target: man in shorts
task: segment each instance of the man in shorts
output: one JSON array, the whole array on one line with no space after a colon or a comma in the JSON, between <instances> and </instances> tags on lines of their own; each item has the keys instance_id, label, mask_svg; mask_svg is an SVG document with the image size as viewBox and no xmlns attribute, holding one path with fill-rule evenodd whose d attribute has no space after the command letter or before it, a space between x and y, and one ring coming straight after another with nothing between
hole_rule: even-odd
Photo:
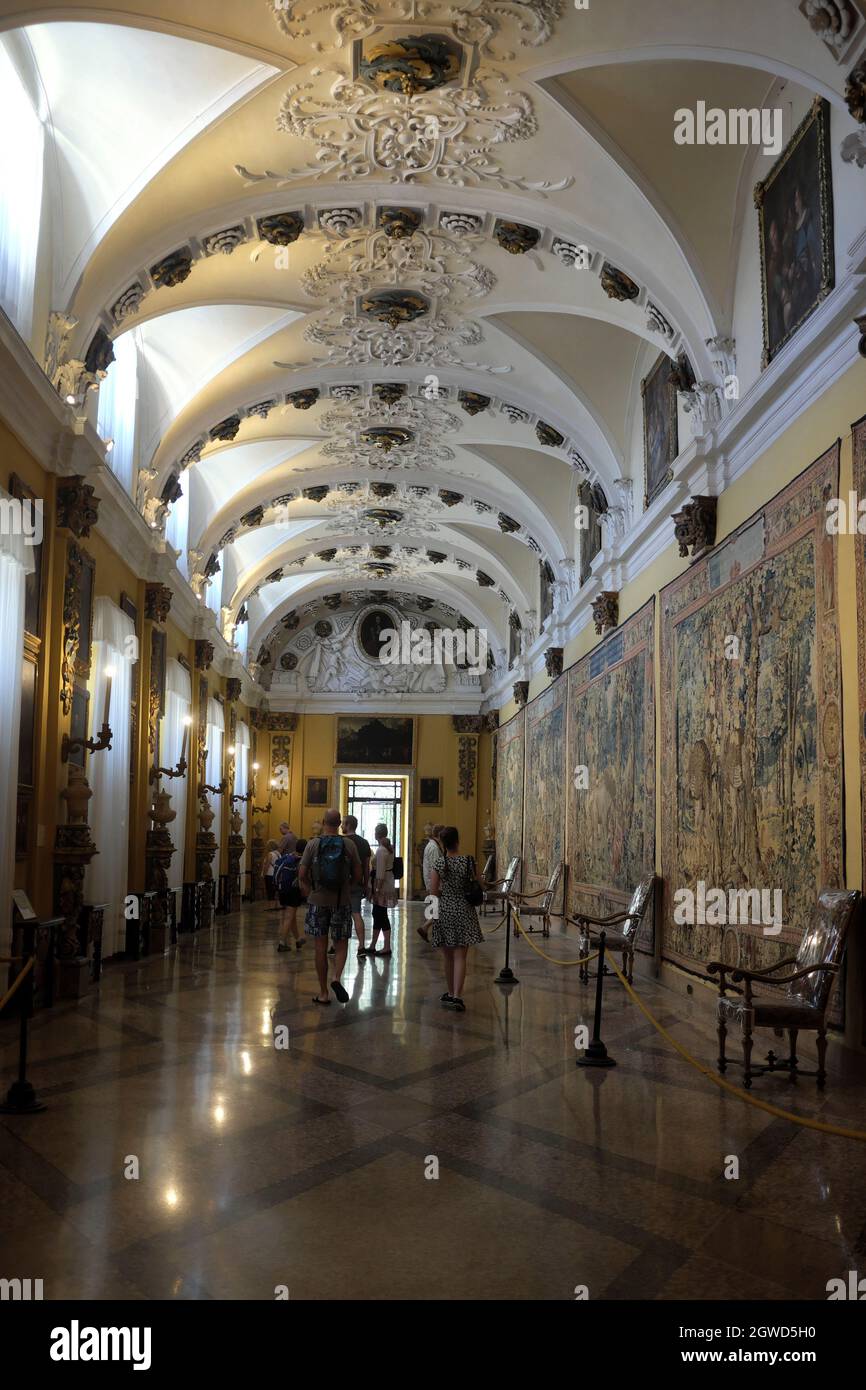
<instances>
[{"instance_id":1,"label":"man in shorts","mask_svg":"<svg viewBox=\"0 0 866 1390\"><path fill-rule=\"evenodd\" d=\"M353 842L358 852L362 867L362 880L360 885L353 885L351 889L351 909L358 942L358 959L365 959L367 954L365 947L365 929L361 910L364 893L368 884L371 847L368 841L357 833L358 822L356 816L348 815L343 820L341 829L344 836Z\"/></svg>"},{"instance_id":2,"label":"man in shorts","mask_svg":"<svg viewBox=\"0 0 866 1390\"><path fill-rule=\"evenodd\" d=\"M361 885L363 871L358 851L351 839L340 835L341 818L338 809L329 809L322 819L322 834L308 841L301 859L298 876L302 891L307 897L305 933L314 939L316 969L320 991L312 1002L326 1007L332 1002L328 993L328 935L334 943L334 977L330 987L339 1002L347 1003L349 995L340 981L353 928L352 913L352 888ZM336 874L336 881L326 882L326 873ZM340 847L334 846L333 840L340 841Z\"/></svg>"}]
</instances>

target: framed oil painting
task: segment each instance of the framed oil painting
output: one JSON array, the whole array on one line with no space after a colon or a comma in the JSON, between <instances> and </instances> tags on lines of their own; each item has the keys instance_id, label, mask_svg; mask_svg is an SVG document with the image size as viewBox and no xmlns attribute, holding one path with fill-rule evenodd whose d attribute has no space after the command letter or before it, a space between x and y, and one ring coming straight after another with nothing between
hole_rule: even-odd
<instances>
[{"instance_id":1,"label":"framed oil painting","mask_svg":"<svg viewBox=\"0 0 866 1390\"><path fill-rule=\"evenodd\" d=\"M664 352L641 384L644 422L645 484L644 507L648 506L672 478L672 464L678 452L677 401L675 388L670 378L672 361Z\"/></svg>"},{"instance_id":2,"label":"framed oil painting","mask_svg":"<svg viewBox=\"0 0 866 1390\"><path fill-rule=\"evenodd\" d=\"M420 782L419 804L423 806L441 806L442 802L441 795L442 778L434 777L421 777Z\"/></svg>"},{"instance_id":3,"label":"framed oil painting","mask_svg":"<svg viewBox=\"0 0 866 1390\"><path fill-rule=\"evenodd\" d=\"M329 779L325 777L307 777L306 782L306 804L313 806L328 806L328 787Z\"/></svg>"},{"instance_id":4,"label":"framed oil painting","mask_svg":"<svg viewBox=\"0 0 866 1390\"><path fill-rule=\"evenodd\" d=\"M349 717L339 716L337 720L336 764L353 764L359 766L410 766L413 760L414 742L414 719L410 717L385 717L371 716Z\"/></svg>"},{"instance_id":5,"label":"framed oil painting","mask_svg":"<svg viewBox=\"0 0 866 1390\"><path fill-rule=\"evenodd\" d=\"M766 179L756 185L754 196L759 218L764 344L762 364L765 368L833 289L835 277L829 104L818 97Z\"/></svg>"}]
</instances>

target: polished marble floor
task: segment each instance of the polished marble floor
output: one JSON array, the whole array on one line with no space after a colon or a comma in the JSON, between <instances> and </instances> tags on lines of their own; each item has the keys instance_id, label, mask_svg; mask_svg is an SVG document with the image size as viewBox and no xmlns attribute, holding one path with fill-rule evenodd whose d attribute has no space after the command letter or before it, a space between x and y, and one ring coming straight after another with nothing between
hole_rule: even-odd
<instances>
[{"instance_id":1,"label":"polished marble floor","mask_svg":"<svg viewBox=\"0 0 866 1390\"><path fill-rule=\"evenodd\" d=\"M464 1015L442 1009L439 956L415 935L421 907L398 910L392 959L347 963L348 1006L315 1009L312 950L275 954L275 915L256 905L152 961L109 966L95 994L36 1016L32 1025L30 1078L48 1107L43 1114L0 1119L0 1277L41 1278L50 1299L272 1299L281 1285L292 1299L573 1299L579 1285L594 1299L826 1299L826 1280L866 1266L866 1145L805 1131L725 1096L673 1054L614 982L607 986L604 1037L618 1066L602 1073L575 1068L574 1029L591 1021L592 991L518 942L512 960L521 983L507 991L495 983L505 947L501 929L471 954ZM830 1085L823 1099L806 1078L793 1087L780 1077L756 1082L756 1093L801 1112L866 1129L866 1076L832 1047ZM639 992L672 1034L703 1059L716 1057L712 1017L705 1000L687 999L642 976ZM14 1077L15 1025L0 1025L0 1088ZM564 960L576 956L574 935L543 944ZM728 1156L739 1159L739 1179L723 1177Z\"/></svg>"}]
</instances>

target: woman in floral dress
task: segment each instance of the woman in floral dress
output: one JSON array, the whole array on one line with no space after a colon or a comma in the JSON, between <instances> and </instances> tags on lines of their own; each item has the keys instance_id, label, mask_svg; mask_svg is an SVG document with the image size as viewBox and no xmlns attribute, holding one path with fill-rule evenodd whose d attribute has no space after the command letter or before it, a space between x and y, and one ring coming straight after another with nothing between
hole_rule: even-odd
<instances>
[{"instance_id":1,"label":"woman in floral dress","mask_svg":"<svg viewBox=\"0 0 866 1390\"><path fill-rule=\"evenodd\" d=\"M443 830L440 839L443 851L433 862L430 883L431 892L438 901L438 915L433 919L430 940L433 947L443 947L447 990L440 998L443 1005L461 1012L465 1010L462 993L466 972L468 948L484 940L475 909L467 900L466 893L473 880L482 883L474 859L459 853L459 835L456 827L450 826Z\"/></svg>"}]
</instances>

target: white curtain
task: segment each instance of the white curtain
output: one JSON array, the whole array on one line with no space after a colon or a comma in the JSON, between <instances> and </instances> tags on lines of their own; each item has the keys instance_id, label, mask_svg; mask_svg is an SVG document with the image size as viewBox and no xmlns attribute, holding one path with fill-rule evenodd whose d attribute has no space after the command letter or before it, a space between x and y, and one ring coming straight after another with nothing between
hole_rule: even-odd
<instances>
[{"instance_id":1,"label":"white curtain","mask_svg":"<svg viewBox=\"0 0 866 1390\"><path fill-rule=\"evenodd\" d=\"M249 621L245 622L237 626L234 633L234 646L244 666L248 666L248 653Z\"/></svg>"},{"instance_id":2,"label":"white curtain","mask_svg":"<svg viewBox=\"0 0 866 1390\"><path fill-rule=\"evenodd\" d=\"M44 129L30 96L5 46L0 41L0 128L4 133L0 143L0 304L24 339L29 339L31 333L37 256L42 204Z\"/></svg>"},{"instance_id":3,"label":"white curtain","mask_svg":"<svg viewBox=\"0 0 866 1390\"><path fill-rule=\"evenodd\" d=\"M106 904L102 952L106 957L126 948L124 903L128 890L128 866L132 664L136 648L134 623L112 600L102 596L95 599L90 695L90 734L95 737L103 722L109 669L112 673L108 722L112 731L112 749L89 755L88 778L93 794L90 804L91 835L98 851L85 872L86 901Z\"/></svg>"},{"instance_id":4,"label":"white curtain","mask_svg":"<svg viewBox=\"0 0 866 1390\"><path fill-rule=\"evenodd\" d=\"M97 431L104 441L113 440L113 446L107 458L110 467L126 490L131 493L133 489L134 457L137 399L137 353L133 330L122 335L114 341L115 359L99 389Z\"/></svg>"},{"instance_id":5,"label":"white curtain","mask_svg":"<svg viewBox=\"0 0 866 1390\"><path fill-rule=\"evenodd\" d=\"M6 534L12 527L5 527L0 530L0 709L3 715L5 735L0 741L0 912L0 952L7 954L11 939L11 896L14 884L16 811L17 799L19 735L24 620L25 576L34 569L32 549L21 534ZM8 504L8 495L0 487L0 500Z\"/></svg>"},{"instance_id":6,"label":"white curtain","mask_svg":"<svg viewBox=\"0 0 866 1390\"><path fill-rule=\"evenodd\" d=\"M222 705L211 697L208 702L207 723L207 753L205 781L212 786L218 786L223 776L223 750L225 727L224 711ZM214 857L213 866L214 880L218 877L222 846L223 797L211 797L211 804L215 812L215 817L212 828L217 844L217 851Z\"/></svg>"},{"instance_id":7,"label":"white curtain","mask_svg":"<svg viewBox=\"0 0 866 1390\"><path fill-rule=\"evenodd\" d=\"M236 729L235 794L245 796L249 790L250 758L250 733L246 722L239 722ZM247 842L248 814L249 802L235 804L242 821L241 833L244 839L245 847ZM246 847L240 861L241 883L242 892L245 885L244 875L246 868Z\"/></svg>"},{"instance_id":8,"label":"white curtain","mask_svg":"<svg viewBox=\"0 0 866 1390\"><path fill-rule=\"evenodd\" d=\"M166 710L163 722L161 744L161 765L172 768L179 762L186 732L186 752L187 772L183 778L166 779L164 786L172 795L172 807L177 814L167 827L175 849L168 875L169 888L180 888L184 880L184 852L189 778L194 775L194 768L190 768L192 728L184 722L191 714L191 680L189 672L176 660L169 659L166 670Z\"/></svg>"}]
</instances>

